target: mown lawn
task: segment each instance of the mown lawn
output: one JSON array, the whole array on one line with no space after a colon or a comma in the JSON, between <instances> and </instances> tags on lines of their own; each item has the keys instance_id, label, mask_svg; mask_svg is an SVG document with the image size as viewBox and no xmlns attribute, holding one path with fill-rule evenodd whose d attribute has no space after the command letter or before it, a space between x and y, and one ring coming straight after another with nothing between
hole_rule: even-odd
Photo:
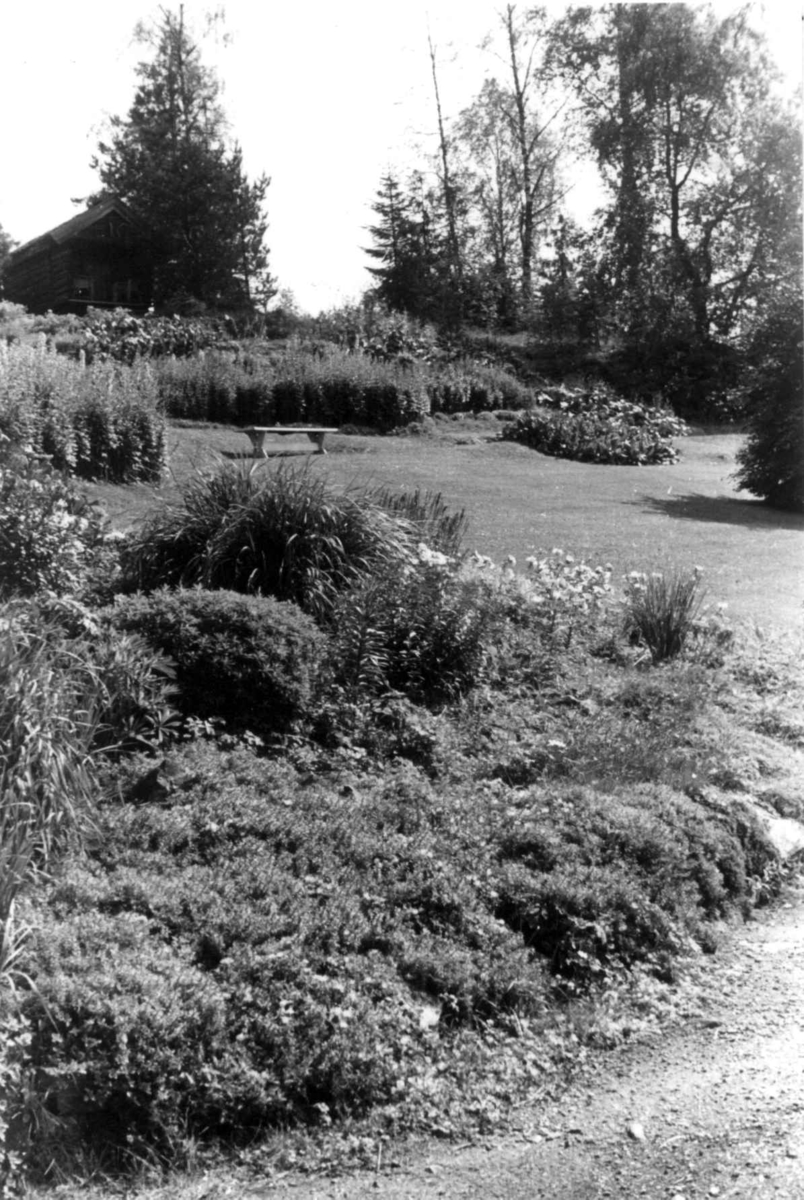
<instances>
[{"instance_id":1,"label":"mown lawn","mask_svg":"<svg viewBox=\"0 0 804 1200\"><path fill-rule=\"evenodd\" d=\"M700 434L679 440L681 461L672 465L640 467L595 465L550 458L516 444L492 440L499 426L489 420L443 423L434 437L394 437L330 436L327 457L309 455L307 439L289 445L283 440L258 469L267 471L290 456L307 455L312 472L322 473L336 485L371 483L440 490L451 508L465 508L471 523L467 545L501 562L511 554L521 563L533 552L557 546L593 564L612 563L615 579L632 569L659 569L670 564L704 567L710 602L727 604L730 616L768 627L800 628L804 611L804 517L771 509L734 486L735 454L743 438L737 434ZM169 497L192 470L211 466L222 457L249 462L246 436L232 427L183 424L172 429L170 475L162 488L94 486L115 525L124 529L136 523L158 497Z\"/></svg>"}]
</instances>

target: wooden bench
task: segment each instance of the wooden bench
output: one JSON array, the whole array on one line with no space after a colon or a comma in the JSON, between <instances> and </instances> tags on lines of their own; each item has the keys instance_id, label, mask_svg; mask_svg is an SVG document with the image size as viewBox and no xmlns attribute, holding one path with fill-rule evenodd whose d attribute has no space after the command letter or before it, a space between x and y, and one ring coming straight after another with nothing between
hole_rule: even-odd
<instances>
[{"instance_id":1,"label":"wooden bench","mask_svg":"<svg viewBox=\"0 0 804 1200\"><path fill-rule=\"evenodd\" d=\"M251 440L255 457L268 457L264 446L265 438L268 434L281 436L298 435L306 435L318 448L318 453L325 454L324 441L326 434L337 432L337 428L332 427L290 426L276 426L272 427L248 426L242 430Z\"/></svg>"}]
</instances>

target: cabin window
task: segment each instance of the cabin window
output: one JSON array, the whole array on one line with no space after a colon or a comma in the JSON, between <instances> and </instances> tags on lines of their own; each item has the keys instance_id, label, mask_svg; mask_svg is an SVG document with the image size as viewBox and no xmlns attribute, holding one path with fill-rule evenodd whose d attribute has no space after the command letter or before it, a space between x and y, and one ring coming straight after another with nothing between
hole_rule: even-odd
<instances>
[{"instance_id":1,"label":"cabin window","mask_svg":"<svg viewBox=\"0 0 804 1200\"><path fill-rule=\"evenodd\" d=\"M75 299L92 299L92 279L86 276L80 276L73 279L73 295Z\"/></svg>"},{"instance_id":2,"label":"cabin window","mask_svg":"<svg viewBox=\"0 0 804 1200\"><path fill-rule=\"evenodd\" d=\"M112 287L112 299L115 304L124 304L139 303L140 297L139 288L136 281L131 279L113 281Z\"/></svg>"}]
</instances>

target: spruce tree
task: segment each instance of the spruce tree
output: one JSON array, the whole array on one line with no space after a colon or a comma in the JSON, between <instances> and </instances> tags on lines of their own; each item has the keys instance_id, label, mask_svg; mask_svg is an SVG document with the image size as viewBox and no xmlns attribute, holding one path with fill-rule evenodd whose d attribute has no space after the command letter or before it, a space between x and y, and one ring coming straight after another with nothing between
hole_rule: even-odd
<instances>
[{"instance_id":1,"label":"spruce tree","mask_svg":"<svg viewBox=\"0 0 804 1200\"><path fill-rule=\"evenodd\" d=\"M267 224L263 207L270 180L264 175L251 184L244 173L240 146L228 143L225 118L219 101L220 87L213 71L202 65L200 51L186 28L182 6L176 14L165 11L157 27L138 29L139 38L153 47L153 59L137 66L138 87L127 117L112 117L110 139L101 143L94 163L105 191L120 197L149 232L156 304L195 300L214 308L253 306L264 302L274 293L265 243Z\"/></svg>"}]
</instances>

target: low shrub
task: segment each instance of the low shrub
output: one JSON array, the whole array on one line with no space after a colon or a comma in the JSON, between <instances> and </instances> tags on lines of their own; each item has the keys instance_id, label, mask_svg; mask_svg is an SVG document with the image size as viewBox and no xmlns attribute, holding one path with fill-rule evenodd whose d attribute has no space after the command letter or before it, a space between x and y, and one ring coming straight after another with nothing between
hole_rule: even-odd
<instances>
[{"instance_id":1,"label":"low shrub","mask_svg":"<svg viewBox=\"0 0 804 1200\"><path fill-rule=\"evenodd\" d=\"M574 391L562 388L538 393L536 399L541 408L524 414L502 431L501 438L520 442L545 454L582 461L619 464L648 464L677 461L678 453L671 439L684 433L687 426L670 412L649 408L634 402L624 400L601 388L585 391Z\"/></svg>"},{"instance_id":2,"label":"low shrub","mask_svg":"<svg viewBox=\"0 0 804 1200\"><path fill-rule=\"evenodd\" d=\"M236 727L247 727L262 734L278 733L309 710L314 691L315 678L323 653L322 636L309 618L291 604L279 602L268 597L240 595L231 591L176 590L159 589L145 596L120 597L104 615L115 629L135 632L172 658L179 692L178 703L185 716L222 719Z\"/></svg>"},{"instance_id":3,"label":"low shrub","mask_svg":"<svg viewBox=\"0 0 804 1200\"><path fill-rule=\"evenodd\" d=\"M27 596L44 590L65 593L82 591L97 572L110 565L106 536L106 523L101 513L70 479L57 472L35 455L3 443L0 447L0 600L14 595Z\"/></svg>"},{"instance_id":4,"label":"low shrub","mask_svg":"<svg viewBox=\"0 0 804 1200\"><path fill-rule=\"evenodd\" d=\"M567 789L548 799L540 791L531 805L526 801L500 838L502 870L498 914L521 932L530 946L549 957L553 972L582 988L601 979L607 972L640 961L664 962L679 950L684 933L696 932L702 919L723 916L731 906L746 903L749 876L757 879L776 856L771 844L762 836L758 821L735 819L724 813L719 819L667 787L641 786L610 795L586 788Z\"/></svg>"},{"instance_id":5,"label":"low shrub","mask_svg":"<svg viewBox=\"0 0 804 1200\"><path fill-rule=\"evenodd\" d=\"M497 603L481 581L462 580L444 557L422 545L419 566L369 577L361 586L344 594L334 607L331 634L333 668L336 678L352 697L368 693L399 692L422 704L434 704L455 698L477 684L486 661L491 630L498 617Z\"/></svg>"},{"instance_id":6,"label":"low shrub","mask_svg":"<svg viewBox=\"0 0 804 1200\"><path fill-rule=\"evenodd\" d=\"M325 619L337 594L352 587L362 575L412 557L416 530L400 516L389 514L364 491L332 491L306 467L282 466L273 473L251 472L228 465L214 473L197 475L185 485L180 499L155 511L131 541L123 567L130 588L149 591L161 586L193 586L263 594L294 602L317 618Z\"/></svg>"}]
</instances>

